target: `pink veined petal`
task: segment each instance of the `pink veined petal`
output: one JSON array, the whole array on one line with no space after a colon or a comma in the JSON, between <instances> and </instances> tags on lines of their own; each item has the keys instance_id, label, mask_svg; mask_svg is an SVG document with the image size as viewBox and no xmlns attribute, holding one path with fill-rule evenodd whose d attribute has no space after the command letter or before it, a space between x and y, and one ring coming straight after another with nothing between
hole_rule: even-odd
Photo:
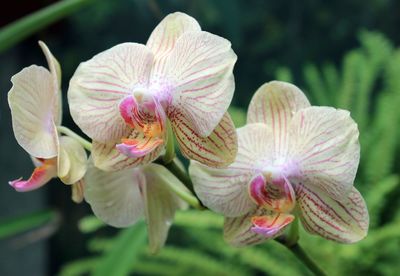
<instances>
[{"instance_id":1,"label":"pink veined petal","mask_svg":"<svg viewBox=\"0 0 400 276\"><path fill-rule=\"evenodd\" d=\"M211 167L220 167L218 168L226 167L234 161L237 151L237 137L234 125L228 113L226 113L220 122L211 134L205 138L198 134L189 120L180 113L175 113L175 115L171 117L171 124L181 151L186 158L198 161L201 163Z\"/></svg>"},{"instance_id":2,"label":"pink veined petal","mask_svg":"<svg viewBox=\"0 0 400 276\"><path fill-rule=\"evenodd\" d=\"M288 137L290 121L294 113L299 110L310 106L310 104L306 97L300 89L289 83L278 81L272 81L261 86L254 95L250 103L247 116L247 123L264 123L273 129L273 136L275 143L275 150L278 156L285 156L287 152L289 141Z\"/></svg>"},{"instance_id":3,"label":"pink veined petal","mask_svg":"<svg viewBox=\"0 0 400 276\"><path fill-rule=\"evenodd\" d=\"M143 172L146 178L146 184L143 189L143 200L145 208L145 214L148 230L150 252L154 254L158 252L164 244L167 238L169 229L173 222L175 211L187 208L187 204L178 197L175 193L171 191L168 185L175 185L175 183L180 183L180 181L163 166L155 164L150 164L142 167Z\"/></svg>"},{"instance_id":4,"label":"pink veined petal","mask_svg":"<svg viewBox=\"0 0 400 276\"><path fill-rule=\"evenodd\" d=\"M189 170L190 175L194 185L194 189L204 205L217 213L221 213L228 217L235 217L243 215L254 209L256 205L251 199L248 190L248 185L256 173L265 157L267 153L273 153L273 148L272 143L269 138L272 131L264 124L251 124L243 127L237 130L238 142L238 151L234 162L225 168L211 168L208 164L204 165L198 162L192 161Z\"/></svg>"},{"instance_id":5,"label":"pink veined petal","mask_svg":"<svg viewBox=\"0 0 400 276\"><path fill-rule=\"evenodd\" d=\"M254 226L250 229L256 233L264 236L267 238L272 238L277 236L282 233L283 230L293 221L295 217L291 214L279 213L272 213L274 214L259 216L253 216L251 220Z\"/></svg>"},{"instance_id":6,"label":"pink veined petal","mask_svg":"<svg viewBox=\"0 0 400 276\"><path fill-rule=\"evenodd\" d=\"M47 159L57 156L58 138L53 113L55 101L54 85L52 77L48 70L42 67L32 65L22 70L11 78L13 85L8 94L8 101L11 111L13 128L15 137L20 146L32 156Z\"/></svg>"},{"instance_id":7,"label":"pink veined petal","mask_svg":"<svg viewBox=\"0 0 400 276\"><path fill-rule=\"evenodd\" d=\"M50 51L46 44L44 42L40 41L38 42L46 58L50 72L52 76L54 84L54 89L55 87L54 93L56 94L55 99L54 108L53 113L54 111L54 120L56 125L61 125L62 119L62 104L61 81L61 69L60 65L57 60Z\"/></svg>"},{"instance_id":8,"label":"pink veined petal","mask_svg":"<svg viewBox=\"0 0 400 276\"><path fill-rule=\"evenodd\" d=\"M167 113L168 115L176 110L184 115L190 122L194 129L201 137L208 137L220 121L227 109L232 99L234 88L234 80L232 71L237 58L231 47L230 42L218 36L205 32L189 32L183 34L176 43L174 48L169 57L166 65L168 69L166 77L170 81L173 88L172 93L172 101L171 106Z\"/></svg>"},{"instance_id":9,"label":"pink veined petal","mask_svg":"<svg viewBox=\"0 0 400 276\"><path fill-rule=\"evenodd\" d=\"M137 89L142 89L147 87L153 62L153 55L144 45L133 43L124 43L118 45L95 56L91 60L81 63L75 73L71 80L68 95L72 117L79 127L90 137L94 140L105 143L119 140L127 130L127 126L119 111L119 105L122 99L129 95Z\"/></svg>"},{"instance_id":10,"label":"pink veined petal","mask_svg":"<svg viewBox=\"0 0 400 276\"><path fill-rule=\"evenodd\" d=\"M360 147L358 139L359 134L357 124L351 119L350 112L327 107L310 107L299 111L294 115L290 127L290 141L291 139L289 158L297 162L300 172L301 178L300 182L308 187L316 187L326 191L329 195L335 199L340 200L350 191L354 181L359 163L360 153Z\"/></svg>"},{"instance_id":11,"label":"pink veined petal","mask_svg":"<svg viewBox=\"0 0 400 276\"><path fill-rule=\"evenodd\" d=\"M259 244L267 240L275 237L281 234L282 231L278 231L272 235L268 236L257 233L253 231L254 225L252 219L253 217L274 216L274 212L267 210L263 208L259 208L242 216L230 218L226 217L224 224L224 237L225 241L233 246L237 247L241 247Z\"/></svg>"},{"instance_id":12,"label":"pink veined petal","mask_svg":"<svg viewBox=\"0 0 400 276\"><path fill-rule=\"evenodd\" d=\"M155 62L153 70L153 74L155 78L163 76L168 68L166 68L166 62L167 58L171 52L174 47L176 42L181 35L187 32L197 32L202 31L197 21L193 18L186 14L180 12L176 12L166 16L156 27L153 31L148 40L146 46L151 50L155 57Z\"/></svg>"},{"instance_id":13,"label":"pink veined petal","mask_svg":"<svg viewBox=\"0 0 400 276\"><path fill-rule=\"evenodd\" d=\"M286 178L281 179L277 180L266 180L261 174L257 174L252 180L249 185L249 193L251 197L258 206L262 206L272 211L279 213L287 213L293 210L295 206L295 194L291 184Z\"/></svg>"},{"instance_id":14,"label":"pink veined petal","mask_svg":"<svg viewBox=\"0 0 400 276\"><path fill-rule=\"evenodd\" d=\"M21 192L26 192L34 190L39 188L49 182L52 178L56 177L56 173L57 169L55 159L48 159L37 162L41 165L35 168L31 176L28 180L22 180L22 178L8 182L16 191Z\"/></svg>"},{"instance_id":15,"label":"pink veined petal","mask_svg":"<svg viewBox=\"0 0 400 276\"><path fill-rule=\"evenodd\" d=\"M298 203L301 213L300 217L303 225L306 230L313 234L319 235L327 239L344 243L353 243L362 239L367 235L369 223L369 217L365 202L359 192L353 187L349 194L340 201L335 200L320 190L313 187L307 187L303 185L298 185L296 189L296 194L298 199Z\"/></svg>"},{"instance_id":16,"label":"pink veined petal","mask_svg":"<svg viewBox=\"0 0 400 276\"><path fill-rule=\"evenodd\" d=\"M95 215L104 222L115 227L126 227L131 225L138 221L142 216L144 212L144 207L141 193L146 181L141 169L135 169L123 170L116 172L106 172L101 170L90 164L84 179L85 183L84 188L84 198L90 205Z\"/></svg>"},{"instance_id":17,"label":"pink veined petal","mask_svg":"<svg viewBox=\"0 0 400 276\"><path fill-rule=\"evenodd\" d=\"M101 143L97 141L92 141L92 156L95 166L105 171L118 171L124 169L131 168L150 163L158 158L162 152L164 148L163 144L157 147L152 151L146 155L136 158L132 158L120 152L117 148L117 143Z\"/></svg>"}]
</instances>

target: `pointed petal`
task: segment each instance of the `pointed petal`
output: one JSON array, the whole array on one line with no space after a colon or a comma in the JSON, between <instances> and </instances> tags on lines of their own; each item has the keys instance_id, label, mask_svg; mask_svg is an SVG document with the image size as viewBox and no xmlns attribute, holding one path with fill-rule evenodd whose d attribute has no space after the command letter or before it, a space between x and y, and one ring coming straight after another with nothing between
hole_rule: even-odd
<instances>
[{"instance_id":1,"label":"pointed petal","mask_svg":"<svg viewBox=\"0 0 400 276\"><path fill-rule=\"evenodd\" d=\"M277 216L277 214L271 211L268 211L262 208L259 208L254 211L248 213L242 216L231 218L225 218L224 227L224 237L225 241L233 246L237 247L241 247L258 244L275 237L281 234L283 230L285 225L275 232L270 230L270 235L265 235L266 231L261 234L257 233L259 230L261 233L260 227L256 229L253 222L253 217L266 217L268 222L269 222L274 221L270 219ZM270 226L270 223L266 224Z\"/></svg>"},{"instance_id":2,"label":"pointed petal","mask_svg":"<svg viewBox=\"0 0 400 276\"><path fill-rule=\"evenodd\" d=\"M277 81L273 81L263 85L257 90L252 99L249 106L247 118L247 123L264 123L271 127L273 131L273 135L275 143L275 151L281 156L286 154L288 147L288 135L290 122L294 113L299 110L310 106L310 104L303 92L295 86L285 82Z\"/></svg>"},{"instance_id":3,"label":"pointed petal","mask_svg":"<svg viewBox=\"0 0 400 276\"><path fill-rule=\"evenodd\" d=\"M174 47L176 42L181 35L187 32L197 32L202 31L197 21L193 18L186 14L180 12L176 12L166 16L157 26L153 31L148 40L146 46L151 50L155 57L154 74L161 76L165 73L166 69L165 63L166 59L171 52Z\"/></svg>"},{"instance_id":4,"label":"pointed petal","mask_svg":"<svg viewBox=\"0 0 400 276\"><path fill-rule=\"evenodd\" d=\"M225 167L234 161L237 151L237 137L234 125L228 113L226 113L218 125L211 134L210 136L204 138L195 131L189 120L181 114L177 114L171 122L171 124L182 153L186 158L195 160L211 167Z\"/></svg>"},{"instance_id":5,"label":"pointed petal","mask_svg":"<svg viewBox=\"0 0 400 276\"><path fill-rule=\"evenodd\" d=\"M164 149L164 145L160 145L148 154L141 157L135 158L131 158L124 154L119 150L117 148L117 143L101 143L96 141L92 141L92 156L95 166L105 171L116 171L124 169L131 168L150 163L159 157Z\"/></svg>"},{"instance_id":6,"label":"pointed petal","mask_svg":"<svg viewBox=\"0 0 400 276\"><path fill-rule=\"evenodd\" d=\"M237 58L232 49L229 41L215 35L205 32L190 32L182 35L177 42L171 54L168 59L167 66L168 70L167 77L172 83L173 90L172 95L172 107L169 112L182 113L185 118L189 120L195 131L202 137L207 137L217 125L227 110L232 99L234 88L234 81L232 70Z\"/></svg>"},{"instance_id":7,"label":"pointed petal","mask_svg":"<svg viewBox=\"0 0 400 276\"><path fill-rule=\"evenodd\" d=\"M290 126L290 137L291 141L290 158L297 163L300 171L301 180L306 187L318 187L325 191L333 198L340 200L349 192L353 184L356 174L359 162L360 154L360 147L358 139L359 134L356 123L352 119L348 111L334 109L327 107L311 107L299 111L294 116Z\"/></svg>"},{"instance_id":8,"label":"pointed petal","mask_svg":"<svg viewBox=\"0 0 400 276\"><path fill-rule=\"evenodd\" d=\"M135 223L143 214L143 202L141 194L141 190L145 183L145 178L141 170L137 169L124 170L116 172L106 172L98 169L90 163L84 179L85 183L84 188L84 196L86 201L90 204L93 211L96 216L103 221L108 224L115 227L126 227Z\"/></svg>"},{"instance_id":9,"label":"pointed petal","mask_svg":"<svg viewBox=\"0 0 400 276\"><path fill-rule=\"evenodd\" d=\"M48 159L56 156L58 144L56 128L54 122L54 117L53 113L54 107L54 86L51 74L45 68L34 65L25 68L11 78L13 85L8 94L8 100L12 116L12 123L15 137L20 146L31 155L40 158Z\"/></svg>"},{"instance_id":10,"label":"pointed petal","mask_svg":"<svg viewBox=\"0 0 400 276\"><path fill-rule=\"evenodd\" d=\"M55 106L54 111L54 120L56 125L61 125L62 117L62 105L61 82L61 69L60 65L55 57L54 57L45 43L41 41L38 41L39 45L41 48L46 58L50 72L52 76L54 84L56 96L54 106Z\"/></svg>"},{"instance_id":11,"label":"pointed petal","mask_svg":"<svg viewBox=\"0 0 400 276\"><path fill-rule=\"evenodd\" d=\"M256 174L261 161L265 159L266 153L271 153L272 145L269 139L271 131L268 127L263 124L251 124L243 127L237 130L238 140L238 151L235 161L227 167L221 169L209 167L200 163L192 161L189 168L189 172L193 182L196 193L199 197L204 205L216 212L221 213L229 217L241 216L255 208L256 204L251 200L248 188L250 182Z\"/></svg>"},{"instance_id":12,"label":"pointed petal","mask_svg":"<svg viewBox=\"0 0 400 276\"><path fill-rule=\"evenodd\" d=\"M182 185L179 180L164 167L156 164L151 164L143 167L143 171L146 178L146 183L143 195L143 199L145 204L145 214L148 227L149 245L151 253L155 253L159 251L166 241L169 229L173 222L174 215L176 210L187 208L187 204L168 188L168 185L175 185L179 184Z\"/></svg>"},{"instance_id":13,"label":"pointed petal","mask_svg":"<svg viewBox=\"0 0 400 276\"><path fill-rule=\"evenodd\" d=\"M126 43L118 45L95 56L91 60L81 63L75 73L71 80L68 95L72 117L79 127L90 137L94 140L104 143L119 140L126 131L127 126L119 111L119 104L122 99L130 94L136 89L142 89L147 86L153 61L153 55L144 45L133 43Z\"/></svg>"},{"instance_id":14,"label":"pointed petal","mask_svg":"<svg viewBox=\"0 0 400 276\"><path fill-rule=\"evenodd\" d=\"M39 166L35 168L30 178L26 181L21 178L10 182L9 183L16 191L21 192L25 192L34 190L40 188L48 182L54 177L56 177L56 165L54 159L49 159L42 162L38 161Z\"/></svg>"},{"instance_id":15,"label":"pointed petal","mask_svg":"<svg viewBox=\"0 0 400 276\"><path fill-rule=\"evenodd\" d=\"M367 234L369 222L369 217L365 202L359 192L353 187L351 192L339 202L333 199L318 189L307 187L302 185L298 185L296 192L301 213L300 217L304 227L310 233L322 236L324 238L344 243L354 243L364 238Z\"/></svg>"},{"instance_id":16,"label":"pointed petal","mask_svg":"<svg viewBox=\"0 0 400 276\"><path fill-rule=\"evenodd\" d=\"M87 156L85 151L83 147L75 140L67 136L60 136L60 145L58 159L58 177L66 184L73 184L82 179L87 169Z\"/></svg>"}]
</instances>

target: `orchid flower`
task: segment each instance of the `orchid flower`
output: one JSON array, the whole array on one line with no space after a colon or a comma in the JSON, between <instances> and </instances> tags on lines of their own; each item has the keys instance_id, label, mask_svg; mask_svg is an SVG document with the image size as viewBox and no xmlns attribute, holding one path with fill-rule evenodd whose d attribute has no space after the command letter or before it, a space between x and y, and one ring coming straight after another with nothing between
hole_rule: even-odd
<instances>
[{"instance_id":1,"label":"orchid flower","mask_svg":"<svg viewBox=\"0 0 400 276\"><path fill-rule=\"evenodd\" d=\"M80 181L86 170L86 153L82 146L75 140L67 136L61 136L58 132L57 127L61 126L62 114L60 85L61 87L61 70L58 62L51 53L48 48L43 42L39 42L39 44L45 54L50 71L40 66L33 65L25 68L11 78L13 86L8 94L8 100L12 116L12 124L16 140L23 149L31 155L33 162L36 167L28 180L22 180L22 178L9 182L11 186L20 192L30 191L39 188L47 183L54 177L58 177L66 184L74 184ZM79 186L83 183L79 183L74 187L75 199L79 201Z\"/></svg>"},{"instance_id":2,"label":"orchid flower","mask_svg":"<svg viewBox=\"0 0 400 276\"><path fill-rule=\"evenodd\" d=\"M115 227L126 227L135 224L138 220L144 216L147 224L150 248L151 253L156 253L164 244L176 210L187 208L187 204L176 195L169 186L174 186L189 193L185 186L170 172L165 167L153 163L131 169L120 170L115 172L107 172L99 169L91 163L85 176L84 197L86 201L90 204L95 215L104 222Z\"/></svg>"},{"instance_id":3,"label":"orchid flower","mask_svg":"<svg viewBox=\"0 0 400 276\"><path fill-rule=\"evenodd\" d=\"M237 157L231 165L223 169L211 168L194 161L190 166L190 172L194 185L195 191L205 206L225 216L224 237L233 246L242 246L259 243L265 240L280 235L297 216L307 232L338 242L349 243L358 241L366 236L369 222L369 217L365 203L361 195L353 186L359 162L360 152L357 124L352 120L348 111L325 107L311 106L303 93L296 86L283 82L273 81L260 87L252 99L248 110L247 125L237 130L239 147Z\"/></svg>"},{"instance_id":4,"label":"orchid flower","mask_svg":"<svg viewBox=\"0 0 400 276\"><path fill-rule=\"evenodd\" d=\"M109 172L149 163L161 155L167 141L168 120L171 125L182 153L186 157L214 167L223 167L233 162L237 149L237 139L232 121L226 112L232 98L234 89L234 80L232 72L236 57L228 40L201 30L196 20L185 14L177 12L169 15L156 27L145 45L134 43L126 43L120 44L95 56L91 60L81 63L70 82L68 94L72 118L84 132L93 139L92 157L96 166Z\"/></svg>"}]
</instances>

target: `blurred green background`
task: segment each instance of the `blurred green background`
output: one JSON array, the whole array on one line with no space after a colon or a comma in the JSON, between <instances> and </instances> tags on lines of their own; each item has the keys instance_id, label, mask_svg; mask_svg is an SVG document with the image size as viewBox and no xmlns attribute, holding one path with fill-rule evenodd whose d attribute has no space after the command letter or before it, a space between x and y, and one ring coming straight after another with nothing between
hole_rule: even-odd
<instances>
[{"instance_id":1,"label":"blurred green background","mask_svg":"<svg viewBox=\"0 0 400 276\"><path fill-rule=\"evenodd\" d=\"M69 79L80 62L119 43L128 41L145 43L152 30L164 16L171 12L182 11L196 18L204 30L217 34L230 40L239 60L235 67L236 90L231 113L238 127L244 123L246 108L255 90L265 82L275 79L290 81L303 89L314 105L329 105L350 110L360 129L361 163L355 185L366 198L371 218L371 231L366 239L355 245L340 245L302 232L300 243L330 275L400 275L400 187L399 183L400 115L400 1L390 0L285 1L181 0L159 1L131 0L91 0L69 16L36 32L21 42L1 52L0 81L0 194L0 275L122 275L128 273L136 275L271 275L310 275L309 271L283 247L274 241L246 249L234 249L223 243L221 230L222 218L207 211L191 211L177 214L176 223L171 229L167 245L158 256L149 256L146 250L146 232L143 223L122 231L104 226L92 216L89 206L84 203L77 205L70 201L70 188L55 180L39 190L28 193L17 193L7 185L7 181L23 176L28 177L33 167L29 157L17 144L13 136L9 109L7 103L7 91L11 88L10 77L24 67L32 64L47 65L37 43L38 39L45 41L63 68L64 124L79 133L68 112L66 93ZM57 1L45 0L20 0L7 3L0 11L0 27Z\"/></svg>"}]
</instances>

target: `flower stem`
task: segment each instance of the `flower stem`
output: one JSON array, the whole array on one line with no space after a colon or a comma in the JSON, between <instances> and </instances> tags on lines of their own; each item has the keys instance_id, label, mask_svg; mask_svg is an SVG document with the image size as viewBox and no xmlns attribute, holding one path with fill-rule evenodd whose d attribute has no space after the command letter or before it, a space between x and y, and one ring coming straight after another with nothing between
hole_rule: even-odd
<instances>
[{"instance_id":1,"label":"flower stem","mask_svg":"<svg viewBox=\"0 0 400 276\"><path fill-rule=\"evenodd\" d=\"M275 241L276 241L283 245L291 251L308 269L316 275L319 276L325 276L327 275L304 250L297 241L295 244L290 244L291 240L286 237L281 237L283 236L276 238ZM290 237L290 233L289 231L289 235Z\"/></svg>"},{"instance_id":2,"label":"flower stem","mask_svg":"<svg viewBox=\"0 0 400 276\"><path fill-rule=\"evenodd\" d=\"M307 266L308 269L318 276L326 276L327 274L310 258L301 246L297 243L291 246L286 246L299 260L303 262L303 264Z\"/></svg>"},{"instance_id":3,"label":"flower stem","mask_svg":"<svg viewBox=\"0 0 400 276\"><path fill-rule=\"evenodd\" d=\"M4 51L25 38L32 34L56 21L65 17L71 14L83 6L93 1L94 0L64 0L51 5L33 13L18 20L0 29L0 52Z\"/></svg>"},{"instance_id":4,"label":"flower stem","mask_svg":"<svg viewBox=\"0 0 400 276\"><path fill-rule=\"evenodd\" d=\"M80 143L86 150L91 151L92 149L92 144L88 141L83 138L68 128L63 126L57 126L57 130L61 133L62 133L74 139Z\"/></svg>"},{"instance_id":5,"label":"flower stem","mask_svg":"<svg viewBox=\"0 0 400 276\"><path fill-rule=\"evenodd\" d=\"M299 228L298 217L296 214L295 218L290 225L290 228L288 233L285 239L285 242L288 247L295 245L298 242L299 238Z\"/></svg>"}]
</instances>

